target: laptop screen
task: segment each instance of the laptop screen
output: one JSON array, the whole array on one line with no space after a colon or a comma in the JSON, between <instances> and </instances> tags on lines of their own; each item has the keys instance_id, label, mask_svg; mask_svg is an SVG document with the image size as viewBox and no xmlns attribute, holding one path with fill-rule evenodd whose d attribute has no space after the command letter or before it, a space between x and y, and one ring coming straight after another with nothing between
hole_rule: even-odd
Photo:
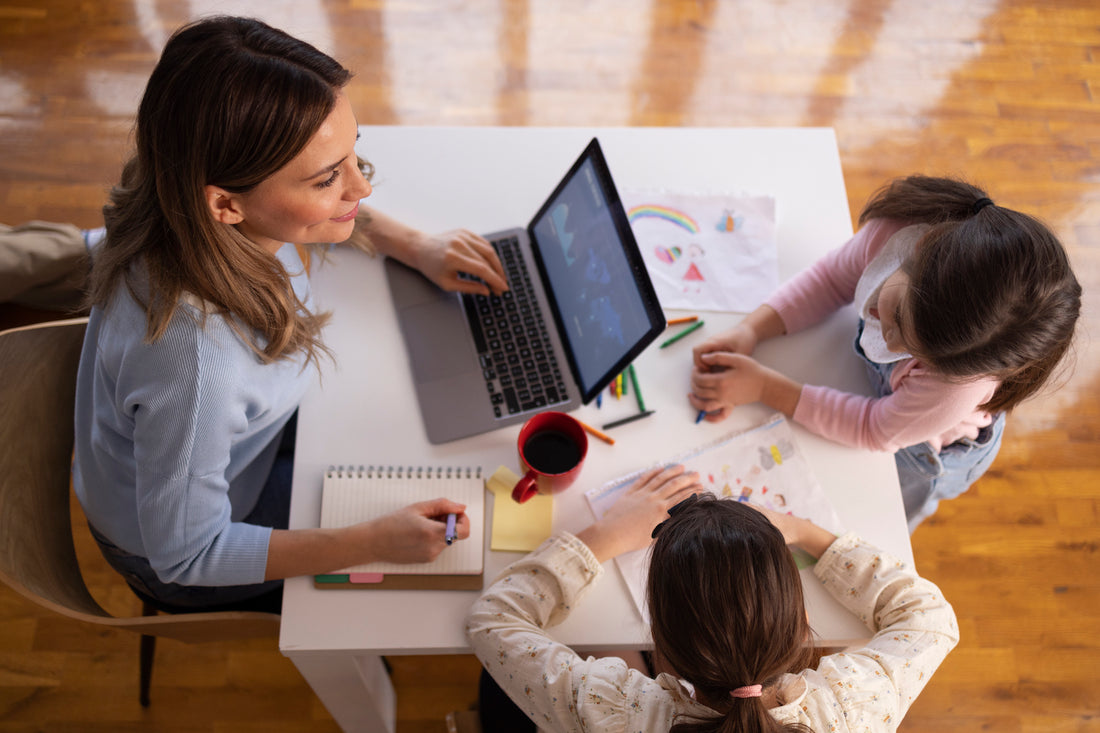
<instances>
[{"instance_id":1,"label":"laptop screen","mask_svg":"<svg viewBox=\"0 0 1100 733\"><path fill-rule=\"evenodd\" d=\"M532 221L529 230L537 262L577 383L581 387L583 403L588 403L622 371L665 328L665 319L597 139L593 140Z\"/></svg>"}]
</instances>

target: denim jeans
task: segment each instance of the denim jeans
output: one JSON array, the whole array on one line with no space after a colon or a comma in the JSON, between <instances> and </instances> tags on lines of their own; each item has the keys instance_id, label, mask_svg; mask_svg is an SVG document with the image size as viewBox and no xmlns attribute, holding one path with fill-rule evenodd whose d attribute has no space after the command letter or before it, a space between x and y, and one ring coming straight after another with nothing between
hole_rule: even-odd
<instances>
[{"instance_id":1,"label":"denim jeans","mask_svg":"<svg viewBox=\"0 0 1100 733\"><path fill-rule=\"evenodd\" d=\"M107 562L120 573L138 597L164 611L175 613L228 610L251 610L281 613L283 580L268 581L257 584L229 586L193 586L161 582L145 557L132 554L116 546L89 524L90 530ZM288 528L296 423L296 412L290 419L279 437L280 443L272 469L254 508L242 521L246 523L280 529Z\"/></svg>"},{"instance_id":2,"label":"denim jeans","mask_svg":"<svg viewBox=\"0 0 1100 733\"><path fill-rule=\"evenodd\" d=\"M965 438L943 447L938 453L926 442L902 448L894 454L906 517L910 533L924 520L936 511L940 500L955 498L963 493L980 478L993 462L999 450L1005 425L1005 413L998 413L993 422L981 429L976 439ZM855 343L855 350L864 363L875 394L881 397L891 394L890 376L896 363L880 364L867 358L860 346L859 339L863 325L861 320Z\"/></svg>"}]
</instances>

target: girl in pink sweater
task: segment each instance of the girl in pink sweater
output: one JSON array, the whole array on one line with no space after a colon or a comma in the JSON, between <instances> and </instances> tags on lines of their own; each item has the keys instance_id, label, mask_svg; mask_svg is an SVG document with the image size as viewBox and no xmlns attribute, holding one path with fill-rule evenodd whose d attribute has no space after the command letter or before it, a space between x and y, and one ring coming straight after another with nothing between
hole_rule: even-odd
<instances>
[{"instance_id":1,"label":"girl in pink sweater","mask_svg":"<svg viewBox=\"0 0 1100 733\"><path fill-rule=\"evenodd\" d=\"M957 497L985 472L999 449L1005 414L1048 381L1069 347L1080 308L1080 288L1061 243L1044 225L1024 214L995 205L981 189L959 181L914 175L892 182L875 194L859 216L860 231L850 240L789 281L738 325L695 348L690 402L713 422L723 420L736 405L760 400L821 436L859 448L894 452L910 531L934 512L940 499ZM758 342L814 325L839 308L853 301L861 318L854 348L866 363L875 398L799 383L750 357Z\"/></svg>"}]
</instances>

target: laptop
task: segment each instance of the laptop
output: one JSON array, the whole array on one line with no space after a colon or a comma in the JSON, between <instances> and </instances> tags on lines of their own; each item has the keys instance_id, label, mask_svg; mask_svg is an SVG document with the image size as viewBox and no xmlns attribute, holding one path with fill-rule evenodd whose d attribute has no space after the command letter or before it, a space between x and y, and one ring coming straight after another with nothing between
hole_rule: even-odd
<instances>
[{"instance_id":1,"label":"laptop","mask_svg":"<svg viewBox=\"0 0 1100 733\"><path fill-rule=\"evenodd\" d=\"M439 444L520 422L543 410L570 411L593 400L665 327L665 318L597 139L592 140L527 226L485 235L499 253L511 289L500 296L478 296L445 292L415 270L389 258L385 261L386 276L413 374L421 416L430 443Z\"/></svg>"}]
</instances>

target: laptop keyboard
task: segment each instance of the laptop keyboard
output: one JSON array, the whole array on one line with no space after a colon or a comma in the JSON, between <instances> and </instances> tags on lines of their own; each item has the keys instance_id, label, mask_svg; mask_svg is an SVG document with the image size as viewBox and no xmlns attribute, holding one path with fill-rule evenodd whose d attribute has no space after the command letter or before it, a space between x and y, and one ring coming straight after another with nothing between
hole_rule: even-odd
<instances>
[{"instance_id":1,"label":"laptop keyboard","mask_svg":"<svg viewBox=\"0 0 1100 733\"><path fill-rule=\"evenodd\" d=\"M555 405L568 400L561 371L550 345L548 330L538 306L517 238L510 237L493 242L503 265L510 289L501 295L481 295L463 294L462 298L474 338L494 414L499 417Z\"/></svg>"}]
</instances>

